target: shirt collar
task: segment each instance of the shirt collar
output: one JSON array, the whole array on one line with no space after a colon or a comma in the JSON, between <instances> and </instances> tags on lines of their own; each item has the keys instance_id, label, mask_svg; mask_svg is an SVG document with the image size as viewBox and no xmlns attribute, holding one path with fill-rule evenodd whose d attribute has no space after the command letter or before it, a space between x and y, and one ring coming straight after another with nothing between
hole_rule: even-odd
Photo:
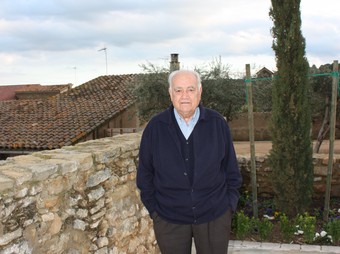
<instances>
[{"instance_id":1,"label":"shirt collar","mask_svg":"<svg viewBox=\"0 0 340 254\"><path fill-rule=\"evenodd\" d=\"M198 106L195 110L194 114L190 121L189 122L189 123L186 123L184 119L183 119L175 108L174 109L174 114L177 121L178 122L184 123L188 125L192 124L191 123L195 123L197 122L200 115L200 109Z\"/></svg>"}]
</instances>

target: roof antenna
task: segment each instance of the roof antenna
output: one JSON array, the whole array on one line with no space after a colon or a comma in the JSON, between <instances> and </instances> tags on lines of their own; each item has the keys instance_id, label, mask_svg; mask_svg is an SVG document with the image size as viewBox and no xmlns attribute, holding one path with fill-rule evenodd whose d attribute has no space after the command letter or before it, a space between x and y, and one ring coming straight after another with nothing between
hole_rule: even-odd
<instances>
[{"instance_id":1,"label":"roof antenna","mask_svg":"<svg viewBox=\"0 0 340 254\"><path fill-rule=\"evenodd\" d=\"M107 60L107 49L105 46L104 48L97 50L100 51L105 51L105 55L106 65L106 75L108 75L108 71Z\"/></svg>"}]
</instances>

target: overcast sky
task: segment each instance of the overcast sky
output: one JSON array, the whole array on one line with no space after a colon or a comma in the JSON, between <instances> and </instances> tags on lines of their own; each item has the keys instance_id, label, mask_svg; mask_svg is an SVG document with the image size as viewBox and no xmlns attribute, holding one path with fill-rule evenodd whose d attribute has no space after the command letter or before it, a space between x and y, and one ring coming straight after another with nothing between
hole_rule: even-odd
<instances>
[{"instance_id":1,"label":"overcast sky","mask_svg":"<svg viewBox=\"0 0 340 254\"><path fill-rule=\"evenodd\" d=\"M275 71L275 62L270 31L273 24L268 14L271 4L271 0L133 0L0 0L0 85L29 84L60 84L71 83L78 85L97 77L106 74L106 65L109 74L126 74L143 72L140 65L150 63L160 66L168 66L171 53L178 53L181 68L207 67L214 59L221 57L222 62L230 67L231 73L243 75L246 63L251 64L253 74L263 66ZM315 64L318 68L321 64L330 63L340 58L340 0L301 0L302 33L306 40L306 53L310 65ZM98 51L106 47L106 51Z\"/></svg>"}]
</instances>

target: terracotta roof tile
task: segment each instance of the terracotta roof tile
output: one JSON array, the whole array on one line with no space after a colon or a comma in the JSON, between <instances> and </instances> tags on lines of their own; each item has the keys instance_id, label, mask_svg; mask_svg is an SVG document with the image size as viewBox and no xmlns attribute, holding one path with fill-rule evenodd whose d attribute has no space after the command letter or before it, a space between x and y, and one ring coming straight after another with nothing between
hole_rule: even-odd
<instances>
[{"instance_id":1,"label":"terracotta roof tile","mask_svg":"<svg viewBox=\"0 0 340 254\"><path fill-rule=\"evenodd\" d=\"M55 149L67 145L72 145L102 124L133 104L134 102L133 96L127 91L127 85L137 74L131 74L129 75L122 75L102 76L92 80L68 91L51 98L43 100L0 101L0 150L30 150Z\"/></svg>"},{"instance_id":2,"label":"terracotta roof tile","mask_svg":"<svg viewBox=\"0 0 340 254\"><path fill-rule=\"evenodd\" d=\"M17 92L23 93L36 92L49 92L54 91L58 92L59 91L61 93L66 91L72 87L72 85L70 84L54 85L50 85L30 84L26 84L24 85L16 85L0 86L0 101L9 100L15 100L16 98L15 96Z\"/></svg>"}]
</instances>

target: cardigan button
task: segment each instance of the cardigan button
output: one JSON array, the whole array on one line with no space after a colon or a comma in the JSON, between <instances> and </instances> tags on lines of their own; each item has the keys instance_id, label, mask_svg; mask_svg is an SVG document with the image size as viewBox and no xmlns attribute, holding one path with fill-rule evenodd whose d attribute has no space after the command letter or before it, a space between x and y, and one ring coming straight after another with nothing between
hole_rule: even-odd
<instances>
[{"instance_id":1,"label":"cardigan button","mask_svg":"<svg viewBox=\"0 0 340 254\"><path fill-rule=\"evenodd\" d=\"M187 176L188 175L185 171L184 174L184 176Z\"/></svg>"}]
</instances>

